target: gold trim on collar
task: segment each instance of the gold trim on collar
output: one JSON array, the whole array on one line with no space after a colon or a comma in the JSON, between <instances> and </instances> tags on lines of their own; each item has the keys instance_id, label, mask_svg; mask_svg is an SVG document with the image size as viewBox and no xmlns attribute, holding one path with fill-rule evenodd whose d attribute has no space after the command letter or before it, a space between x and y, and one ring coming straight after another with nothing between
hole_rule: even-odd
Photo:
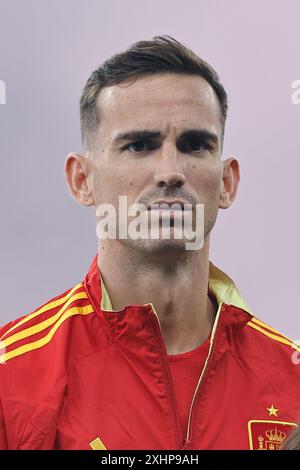
<instances>
[{"instance_id":1,"label":"gold trim on collar","mask_svg":"<svg viewBox=\"0 0 300 470\"><path fill-rule=\"evenodd\" d=\"M211 262L209 262L209 289L215 297L218 304L223 303L230 304L235 306L241 308L251 314L251 310L239 292L232 279L226 274L218 268Z\"/></svg>"}]
</instances>

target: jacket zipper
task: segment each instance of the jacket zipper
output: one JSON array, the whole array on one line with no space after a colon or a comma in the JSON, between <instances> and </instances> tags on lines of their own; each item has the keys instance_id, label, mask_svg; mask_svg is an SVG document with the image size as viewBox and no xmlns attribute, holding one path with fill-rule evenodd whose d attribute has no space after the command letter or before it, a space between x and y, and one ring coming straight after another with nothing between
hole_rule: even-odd
<instances>
[{"instance_id":1,"label":"jacket zipper","mask_svg":"<svg viewBox=\"0 0 300 470\"><path fill-rule=\"evenodd\" d=\"M182 445L183 438L179 418L177 411L177 407L173 385L171 378L169 369L168 364L167 354L165 344L163 337L160 321L156 311L152 303L150 305L157 319L155 323L156 329L158 322L159 330L159 340L163 354L163 362L165 375L167 378L168 385L170 394L174 417L175 417L175 426L177 446L178 449L181 449Z\"/></svg>"},{"instance_id":2,"label":"jacket zipper","mask_svg":"<svg viewBox=\"0 0 300 470\"><path fill-rule=\"evenodd\" d=\"M191 420L195 401L199 388L203 380L204 374L206 373L211 355L214 343L215 335L221 312L223 303L220 303L216 317L213 326L212 331L209 351L203 368L197 384L194 393L189 411L186 435L184 441L181 430L175 397L175 395L167 361L167 354L160 323L158 315L152 303L150 305L153 311L156 316L158 322L160 333L160 341L162 348L164 356L164 366L166 374L168 381L172 404L174 412L176 424L177 440L179 449L189 449L190 447Z\"/></svg>"},{"instance_id":3,"label":"jacket zipper","mask_svg":"<svg viewBox=\"0 0 300 470\"><path fill-rule=\"evenodd\" d=\"M220 303L216 317L213 326L212 331L209 351L203 368L196 387L191 404L189 412L187 428L186 437L185 437L183 449L188 449L191 443L190 439L191 427L191 421L195 400L200 386L203 380L203 378L208 368L209 360L210 360L214 343L215 335L220 316L222 308L223 303Z\"/></svg>"}]
</instances>

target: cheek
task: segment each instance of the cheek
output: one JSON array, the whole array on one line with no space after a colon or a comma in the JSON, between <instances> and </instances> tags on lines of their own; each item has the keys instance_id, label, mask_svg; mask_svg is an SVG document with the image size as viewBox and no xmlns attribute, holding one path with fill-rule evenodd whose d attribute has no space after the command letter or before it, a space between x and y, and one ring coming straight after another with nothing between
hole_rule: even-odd
<instances>
[{"instance_id":1,"label":"cheek","mask_svg":"<svg viewBox=\"0 0 300 470\"><path fill-rule=\"evenodd\" d=\"M103 203L110 203L117 206L120 194L128 197L128 203L132 203L135 198L139 187L138 186L139 180L136 181L136 179L132 173L128 175L128 170L123 172L110 166L106 168L103 164L103 167L96 170L93 175L93 188L94 198L96 205Z\"/></svg>"},{"instance_id":2,"label":"cheek","mask_svg":"<svg viewBox=\"0 0 300 470\"><path fill-rule=\"evenodd\" d=\"M198 195L200 200L207 202L218 200L220 192L222 179L222 165L218 164L213 166L211 165L204 166L204 165L200 168L193 164L193 169L190 180L192 184L192 186L196 191Z\"/></svg>"}]
</instances>

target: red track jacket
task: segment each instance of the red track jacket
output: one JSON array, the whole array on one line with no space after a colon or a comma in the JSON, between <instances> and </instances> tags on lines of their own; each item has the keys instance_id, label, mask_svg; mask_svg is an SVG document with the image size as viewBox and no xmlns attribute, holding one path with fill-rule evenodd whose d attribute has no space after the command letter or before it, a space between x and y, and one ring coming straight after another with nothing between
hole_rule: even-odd
<instances>
[{"instance_id":1,"label":"red track jacket","mask_svg":"<svg viewBox=\"0 0 300 470\"><path fill-rule=\"evenodd\" d=\"M209 352L191 403L185 435L181 431L164 341L157 315L152 304L128 306L117 312L113 311L98 269L96 256L84 281L48 302L29 315L11 322L0 330L0 449L7 449L279 449L300 418L300 354L291 341L250 314L231 279L211 264L210 269L209 289L216 298L219 306L212 332Z\"/></svg>"}]
</instances>

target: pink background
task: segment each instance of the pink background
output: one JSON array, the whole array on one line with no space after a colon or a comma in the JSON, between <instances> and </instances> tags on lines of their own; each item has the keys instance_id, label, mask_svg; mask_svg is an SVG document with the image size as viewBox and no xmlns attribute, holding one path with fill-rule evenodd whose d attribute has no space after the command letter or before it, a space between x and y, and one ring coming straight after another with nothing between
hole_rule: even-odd
<instances>
[{"instance_id":1,"label":"pink background","mask_svg":"<svg viewBox=\"0 0 300 470\"><path fill-rule=\"evenodd\" d=\"M77 206L67 193L63 171L65 155L70 151L81 151L78 102L81 90L91 71L112 54L121 51L137 40L151 39L153 35L170 34L187 45L216 68L228 92L230 105L223 158L233 154L239 158L241 166L241 182L238 197L231 210L221 211L212 239L211 260L231 275L253 310L259 317L295 340L300 338L299 308L297 294L299 289L300 271L298 260L300 232L299 214L300 134L300 105L291 104L291 83L300 78L300 1L192 0L179 1L113 0L51 0L0 0L0 80L5 81L7 89L6 105L0 105L1 209L0 247L1 307L0 324L29 312L82 279L96 250L97 244L93 212Z\"/></svg>"}]
</instances>

